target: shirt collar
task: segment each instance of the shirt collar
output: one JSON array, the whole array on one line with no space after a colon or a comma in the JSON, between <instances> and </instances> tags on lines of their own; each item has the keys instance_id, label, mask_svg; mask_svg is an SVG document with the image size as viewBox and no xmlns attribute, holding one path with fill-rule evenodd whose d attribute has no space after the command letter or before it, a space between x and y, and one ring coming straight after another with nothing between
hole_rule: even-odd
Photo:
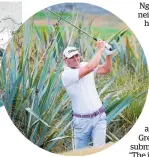
<instances>
[{"instance_id":1,"label":"shirt collar","mask_svg":"<svg viewBox=\"0 0 149 157\"><path fill-rule=\"evenodd\" d=\"M66 65L64 65L64 70L65 70L72 69Z\"/></svg>"},{"instance_id":2,"label":"shirt collar","mask_svg":"<svg viewBox=\"0 0 149 157\"><path fill-rule=\"evenodd\" d=\"M65 63L64 68L64 70L73 69L69 67L68 67ZM77 68L76 67L76 69L77 69Z\"/></svg>"}]
</instances>

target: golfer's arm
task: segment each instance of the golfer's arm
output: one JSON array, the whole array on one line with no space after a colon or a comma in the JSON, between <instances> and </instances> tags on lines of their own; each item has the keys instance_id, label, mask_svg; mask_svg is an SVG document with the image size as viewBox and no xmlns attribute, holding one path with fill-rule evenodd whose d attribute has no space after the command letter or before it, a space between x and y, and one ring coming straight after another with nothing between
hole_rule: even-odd
<instances>
[{"instance_id":1,"label":"golfer's arm","mask_svg":"<svg viewBox=\"0 0 149 157\"><path fill-rule=\"evenodd\" d=\"M112 56L106 56L106 60L105 60L104 64L98 66L97 70L96 71L97 76L98 75L102 74L106 74L110 72L112 69Z\"/></svg>"},{"instance_id":2,"label":"golfer's arm","mask_svg":"<svg viewBox=\"0 0 149 157\"><path fill-rule=\"evenodd\" d=\"M103 75L109 73L111 71L111 67L106 65L107 64L101 64L103 65L99 65L97 70L96 73L98 75Z\"/></svg>"},{"instance_id":3,"label":"golfer's arm","mask_svg":"<svg viewBox=\"0 0 149 157\"><path fill-rule=\"evenodd\" d=\"M89 62L86 66L79 68L79 79L90 73L90 72L94 71L95 68L99 65L100 59L104 50L105 49L99 49L96 53L95 55Z\"/></svg>"}]
</instances>

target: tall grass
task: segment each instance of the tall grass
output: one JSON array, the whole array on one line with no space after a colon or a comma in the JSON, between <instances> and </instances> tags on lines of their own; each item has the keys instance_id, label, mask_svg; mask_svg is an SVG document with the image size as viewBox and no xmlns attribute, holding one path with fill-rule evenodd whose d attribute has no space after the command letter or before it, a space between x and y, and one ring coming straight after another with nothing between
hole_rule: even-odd
<instances>
[{"instance_id":1,"label":"tall grass","mask_svg":"<svg viewBox=\"0 0 149 157\"><path fill-rule=\"evenodd\" d=\"M9 115L14 123L18 128L27 138L40 147L46 150L54 152L69 150L73 148L71 125L71 117L72 113L70 100L62 85L61 78L61 73L63 70L63 64L62 53L65 47L69 44L79 47L83 60L89 60L96 52L95 43L85 35L76 29L73 29L71 26L63 27L62 22L58 19L55 25L51 24L49 14L46 9L44 15L49 23L47 31L43 28L41 34L34 23L34 16L24 23L20 28L11 41L10 46L10 51L4 54L2 60L2 64L0 70L0 83L3 94L0 103L4 103ZM107 114L108 129L107 132L107 141L117 141L125 135L137 120L143 107L145 101L148 88L148 72L147 63L141 46L132 32L128 28L124 28L106 39L108 42L113 44L118 50L118 55L113 60L113 70L107 76L98 76L96 79L97 90L103 102L103 105ZM84 27L83 22L77 20L76 16L72 15L72 24L76 19L76 23L82 30ZM95 36L92 25L90 25L87 30L91 35ZM126 33L128 30L132 33L128 37ZM102 57L101 63L105 61L105 56ZM61 149L57 148L55 146L61 147ZM64 30L61 29L61 24ZM100 34L95 35L100 36Z\"/></svg>"}]
</instances>

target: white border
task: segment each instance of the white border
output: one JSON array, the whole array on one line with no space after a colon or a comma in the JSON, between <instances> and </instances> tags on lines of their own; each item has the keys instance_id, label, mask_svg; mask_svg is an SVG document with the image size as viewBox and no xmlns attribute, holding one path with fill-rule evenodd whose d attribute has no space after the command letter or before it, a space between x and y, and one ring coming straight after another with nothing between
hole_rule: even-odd
<instances>
[{"instance_id":1,"label":"white border","mask_svg":"<svg viewBox=\"0 0 149 157\"><path fill-rule=\"evenodd\" d=\"M37 1L33 0L22 0L23 4L23 21L27 20L31 16L35 13L49 6L64 2L83 2L97 5L106 9L110 11L116 15L126 23L132 30L135 34L142 46L144 50L147 60L149 60L149 56L148 51L149 51L148 40L149 27L143 27L143 19L137 19L137 12L140 12L139 7L139 0L107 0L103 1L91 0L80 1L76 0L75 1L69 0L70 1L56 0L52 1L48 0ZM57 156L57 155L50 153L39 148L24 137L17 129L13 124L7 114L3 106L0 110L0 156L5 156L20 157L34 156L39 157L43 156L45 157L49 157L49 155L53 156ZM97 156L99 155L103 157L113 156L114 157L129 157L129 145L138 143L138 135L144 132L144 127L149 126L148 121L149 116L148 115L149 108L148 103L149 103L149 99L147 96L147 100L145 106L141 115L137 122L131 130L124 138L114 145L104 151L91 155L93 156ZM147 3L147 0L143 1Z\"/></svg>"}]
</instances>

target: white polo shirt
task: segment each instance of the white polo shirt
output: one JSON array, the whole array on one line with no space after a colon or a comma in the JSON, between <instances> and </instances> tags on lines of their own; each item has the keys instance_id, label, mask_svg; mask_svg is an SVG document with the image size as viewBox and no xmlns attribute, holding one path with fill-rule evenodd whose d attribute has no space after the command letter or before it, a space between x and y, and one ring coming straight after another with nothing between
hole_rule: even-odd
<instances>
[{"instance_id":1,"label":"white polo shirt","mask_svg":"<svg viewBox=\"0 0 149 157\"><path fill-rule=\"evenodd\" d=\"M92 72L85 76L80 79L79 78L79 69L72 69L68 67L65 67L63 72L62 75L62 82L71 100L72 104L72 109L74 113L83 115L86 114L90 114L96 111L101 107L102 107L102 103L101 100L100 100L96 89L94 77L94 72ZM88 63L86 62L81 62L80 65L80 67L82 67L86 65Z\"/></svg>"}]
</instances>

